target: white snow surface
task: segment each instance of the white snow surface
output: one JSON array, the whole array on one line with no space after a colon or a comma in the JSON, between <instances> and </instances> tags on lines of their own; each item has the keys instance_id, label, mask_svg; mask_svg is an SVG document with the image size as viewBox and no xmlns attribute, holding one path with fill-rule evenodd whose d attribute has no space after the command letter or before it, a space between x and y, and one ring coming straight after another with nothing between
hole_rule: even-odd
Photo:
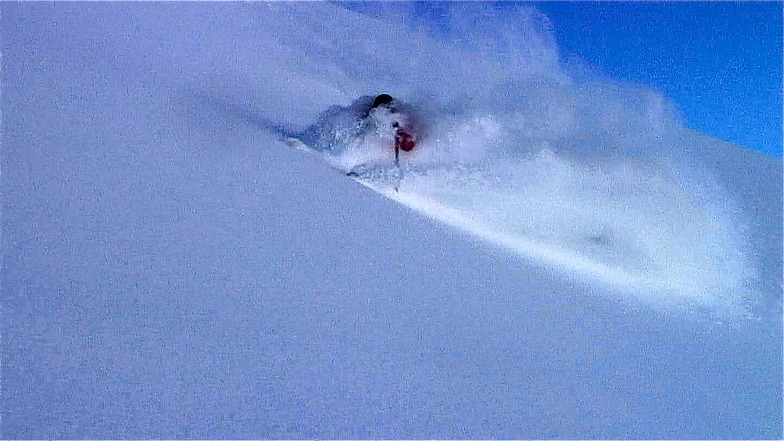
<instances>
[{"instance_id":1,"label":"white snow surface","mask_svg":"<svg viewBox=\"0 0 784 441\"><path fill-rule=\"evenodd\" d=\"M684 129L671 102L654 90L598 78L576 78L561 66L547 19L529 6L501 14L485 3L453 4L449 31L433 29L391 6L374 15L358 13L336 3L31 3L2 5L3 49L3 351L2 438L702 438L781 439L782 161ZM404 160L399 192L382 176L364 180L368 188L332 169L386 161L390 153L376 144L354 145L329 158L287 148L279 133L305 130L328 108L384 91L420 109L428 130L425 140Z\"/></svg>"}]
</instances>

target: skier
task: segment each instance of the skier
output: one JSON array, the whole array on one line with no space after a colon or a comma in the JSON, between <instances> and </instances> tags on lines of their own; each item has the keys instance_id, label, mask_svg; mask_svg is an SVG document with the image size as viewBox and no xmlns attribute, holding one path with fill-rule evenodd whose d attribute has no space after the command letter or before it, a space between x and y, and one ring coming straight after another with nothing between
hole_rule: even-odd
<instances>
[{"instance_id":1,"label":"skier","mask_svg":"<svg viewBox=\"0 0 784 441\"><path fill-rule=\"evenodd\" d=\"M380 94L375 97L367 95L359 98L347 106L332 106L322 113L316 123L292 137L313 150L339 154L349 145L364 144L366 140L370 140L371 144L394 148L394 164L399 167L400 151L409 152L417 146L422 134L420 119L413 107L405 104L387 94ZM375 140L380 140L383 144L378 144Z\"/></svg>"},{"instance_id":2,"label":"skier","mask_svg":"<svg viewBox=\"0 0 784 441\"><path fill-rule=\"evenodd\" d=\"M394 139L395 165L399 167L399 161L400 149L407 153L416 147L420 130L420 124L416 114L412 108L398 101L388 94L379 94L374 100L371 108L368 113L368 117L372 122L378 132L383 135L388 134Z\"/></svg>"}]
</instances>

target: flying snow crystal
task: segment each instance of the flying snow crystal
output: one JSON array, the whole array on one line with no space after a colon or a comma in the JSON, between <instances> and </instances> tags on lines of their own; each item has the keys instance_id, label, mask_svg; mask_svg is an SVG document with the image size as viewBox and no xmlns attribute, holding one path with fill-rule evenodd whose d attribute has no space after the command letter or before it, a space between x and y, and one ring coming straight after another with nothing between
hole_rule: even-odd
<instances>
[{"instance_id":1,"label":"flying snow crystal","mask_svg":"<svg viewBox=\"0 0 784 441\"><path fill-rule=\"evenodd\" d=\"M642 86L621 85L609 80L574 78L562 67L546 18L533 9L523 7L504 12L503 21L491 6L454 5L446 28L433 31L391 14L380 18L323 5L305 8L294 5L269 5L306 25L321 38L302 40L302 29L278 28L281 45L304 54L303 75L324 86L321 93L314 91L308 118L286 121L309 147L318 150L333 167L357 173L357 180L383 195L529 259L534 259L567 273L609 283L654 304L692 305L724 313L743 313L756 302L760 289L775 275L761 274L748 238L749 220L734 195L704 159L718 151L707 140L684 129L670 103L661 94ZM424 128L416 149L401 154L399 167L395 166L392 144L371 134L356 135L363 116L354 102L361 96L387 92L416 110ZM353 32L328 29L335 13Z\"/></svg>"}]
</instances>

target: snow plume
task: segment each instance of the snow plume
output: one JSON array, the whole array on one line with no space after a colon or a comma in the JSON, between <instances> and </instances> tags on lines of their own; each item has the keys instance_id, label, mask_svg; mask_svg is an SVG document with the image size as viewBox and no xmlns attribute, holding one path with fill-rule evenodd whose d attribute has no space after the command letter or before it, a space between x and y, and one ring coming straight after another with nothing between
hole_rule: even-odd
<instances>
[{"instance_id":1,"label":"snow plume","mask_svg":"<svg viewBox=\"0 0 784 441\"><path fill-rule=\"evenodd\" d=\"M568 275L601 280L654 305L689 305L723 314L747 313L767 298L780 298L780 212L772 210L773 218L760 222L741 199L750 190L726 177L733 164L713 160L736 148L685 130L668 100L654 89L597 78L577 78L562 66L547 18L534 9L525 6L499 11L493 5L472 3L449 5L436 28L406 12L405 7L365 6L373 12L357 12L332 4L253 4L253 11L270 24L266 29L280 47L264 47L265 67L252 74L254 94L265 100L257 111L296 130L304 130L332 105L347 106L360 96L387 92L418 108L428 130L418 149L404 156L399 192L382 178L367 178L370 187L437 220L451 224L529 259L534 259ZM348 169L392 153L358 152L356 146L334 154L333 161ZM289 79L264 85L263 77L286 71ZM341 130L338 122L318 128L328 132ZM743 161L768 161L749 152ZM775 192L767 201L773 208L779 203ZM777 167L771 160L768 169L775 180ZM767 237L763 242L750 240L753 235Z\"/></svg>"}]
</instances>

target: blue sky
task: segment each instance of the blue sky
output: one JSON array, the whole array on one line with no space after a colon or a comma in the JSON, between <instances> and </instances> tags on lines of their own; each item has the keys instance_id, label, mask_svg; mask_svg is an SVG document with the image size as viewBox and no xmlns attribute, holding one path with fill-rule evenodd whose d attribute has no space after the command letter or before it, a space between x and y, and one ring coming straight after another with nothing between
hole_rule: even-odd
<instances>
[{"instance_id":1,"label":"blue sky","mask_svg":"<svg viewBox=\"0 0 784 441\"><path fill-rule=\"evenodd\" d=\"M540 2L535 5L550 17L554 26L555 36L564 57L580 57L613 78L651 85L659 89L678 104L687 126L713 136L781 157L782 147L782 36L782 15L780 2L657 2L653 3L611 2Z\"/></svg>"},{"instance_id":2,"label":"blue sky","mask_svg":"<svg viewBox=\"0 0 784 441\"><path fill-rule=\"evenodd\" d=\"M587 65L596 73L621 81L652 86L674 101L681 112L686 126L715 137L780 157L782 153L782 17L781 4L777 2L537 2L533 4L552 20L554 34L563 59L570 64ZM442 26L449 3L419 2L411 7L418 16L427 18L437 26ZM390 7L374 4L352 4L353 9L366 10ZM497 8L516 8L519 2L498 2Z\"/></svg>"}]
</instances>

